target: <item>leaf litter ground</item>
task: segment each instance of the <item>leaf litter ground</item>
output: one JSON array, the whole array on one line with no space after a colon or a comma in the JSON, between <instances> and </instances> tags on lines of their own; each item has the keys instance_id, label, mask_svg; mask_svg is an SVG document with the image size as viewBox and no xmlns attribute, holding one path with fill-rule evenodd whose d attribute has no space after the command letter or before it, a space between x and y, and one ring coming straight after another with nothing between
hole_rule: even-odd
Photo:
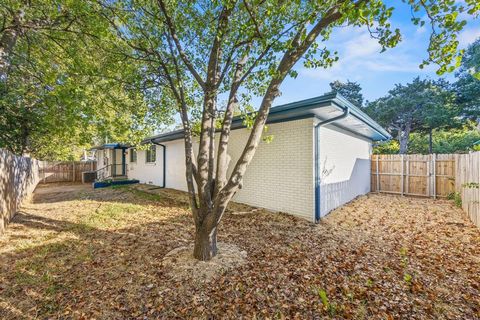
<instances>
[{"instance_id":1,"label":"leaf litter ground","mask_svg":"<svg viewBox=\"0 0 480 320\"><path fill-rule=\"evenodd\" d=\"M194 281L181 276L186 264L176 259L169 261L168 254L177 248L192 246L194 227L183 192L142 185L94 190L82 185L48 185L37 188L33 200L18 213L0 240L0 319L170 319L181 318L310 319L315 318L348 319L480 319L480 230L471 223L463 212L448 201L373 194L361 197L331 213L318 226L287 215L236 204L231 205L220 227L219 241L244 255L243 260L206 276L206 281ZM187 266L187 272L191 275L199 271Z\"/></svg>"}]
</instances>

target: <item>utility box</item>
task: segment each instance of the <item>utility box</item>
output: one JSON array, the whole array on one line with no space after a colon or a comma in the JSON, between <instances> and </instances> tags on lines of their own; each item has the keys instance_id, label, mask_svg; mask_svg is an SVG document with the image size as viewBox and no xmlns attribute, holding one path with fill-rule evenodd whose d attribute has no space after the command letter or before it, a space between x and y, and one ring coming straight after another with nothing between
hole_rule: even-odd
<instances>
[{"instance_id":1,"label":"utility box","mask_svg":"<svg viewBox=\"0 0 480 320\"><path fill-rule=\"evenodd\" d=\"M96 171L87 171L82 173L82 183L91 183L95 182L97 175Z\"/></svg>"}]
</instances>

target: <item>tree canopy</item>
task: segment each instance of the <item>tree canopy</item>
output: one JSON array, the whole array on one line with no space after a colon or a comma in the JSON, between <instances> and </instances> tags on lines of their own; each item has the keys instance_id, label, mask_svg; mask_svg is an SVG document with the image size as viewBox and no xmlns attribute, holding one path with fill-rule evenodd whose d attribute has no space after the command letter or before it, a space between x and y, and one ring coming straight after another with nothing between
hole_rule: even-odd
<instances>
[{"instance_id":1,"label":"tree canopy","mask_svg":"<svg viewBox=\"0 0 480 320\"><path fill-rule=\"evenodd\" d=\"M18 154L29 153L41 159L66 159L76 155L79 148L88 146L96 140L136 141L153 130L159 123L168 121L171 113L160 110L160 105L144 99L146 93L140 85L140 67L131 63L125 64L125 58L115 53L118 43L116 37L102 17L95 15L88 4L82 2L46 0L30 2L12 0L2 4L0 8L4 21L0 34L0 146Z\"/></svg>"},{"instance_id":2,"label":"tree canopy","mask_svg":"<svg viewBox=\"0 0 480 320\"><path fill-rule=\"evenodd\" d=\"M450 90L448 82L441 79L436 81L424 79L417 77L412 82L405 85L397 84L394 89L390 90L386 96L369 103L366 109L368 113L395 136L399 142L399 153L407 153L410 132L422 131L431 133L435 129L455 125L460 111L455 101L455 96L454 91Z\"/></svg>"},{"instance_id":3,"label":"tree canopy","mask_svg":"<svg viewBox=\"0 0 480 320\"><path fill-rule=\"evenodd\" d=\"M458 101L462 108L462 115L475 120L480 123L480 37L468 47L463 57L461 65L456 75L458 80L455 84L455 88L458 95Z\"/></svg>"},{"instance_id":4,"label":"tree canopy","mask_svg":"<svg viewBox=\"0 0 480 320\"><path fill-rule=\"evenodd\" d=\"M229 201L242 184L243 176L261 140L269 110L278 94L280 86L287 76L297 76L294 67L300 60L305 67L328 67L339 58L324 45L334 29L348 25L367 28L385 50L396 45L401 39L401 32L393 26L390 19L394 8L381 1L279 1L251 0L199 1L191 2L171 0L146 1L120 0L116 1L99 1L98 14L105 18L128 49L123 54L142 66L143 78L157 87L153 90L172 108L179 112L184 130L186 162L186 177L191 207L196 228L194 256L205 261L216 254L216 237L217 227ZM474 0L469 0L460 5L449 1L411 1L403 5L411 6L413 24L431 24L433 30L427 57L422 64L437 63L439 73L453 70L460 60L457 35L466 22L459 20L459 12L474 14L479 9ZM235 163L229 164L228 149L232 120L235 110L241 108L256 111L248 116L250 135L242 153ZM199 148L194 151L192 126L199 120ZM253 109L251 96L261 96L261 103ZM219 141L217 150L215 140L217 131ZM226 97L223 103L221 97Z\"/></svg>"},{"instance_id":5,"label":"tree canopy","mask_svg":"<svg viewBox=\"0 0 480 320\"><path fill-rule=\"evenodd\" d=\"M332 92L340 93L344 97L356 106L361 107L363 106L364 98L362 92L361 94L362 89L359 83L348 80L345 83L338 80L334 81L329 84L331 88Z\"/></svg>"}]
</instances>

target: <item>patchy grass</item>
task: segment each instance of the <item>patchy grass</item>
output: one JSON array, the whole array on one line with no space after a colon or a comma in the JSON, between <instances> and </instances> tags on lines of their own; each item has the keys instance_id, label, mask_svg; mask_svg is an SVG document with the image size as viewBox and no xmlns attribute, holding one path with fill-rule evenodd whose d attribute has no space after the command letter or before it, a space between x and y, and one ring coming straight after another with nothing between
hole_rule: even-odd
<instances>
[{"instance_id":1,"label":"patchy grass","mask_svg":"<svg viewBox=\"0 0 480 320\"><path fill-rule=\"evenodd\" d=\"M460 209L450 201L407 198L374 194L360 198L330 214L320 225L314 225L287 215L269 212L238 204L231 204L219 231L219 241L233 244L248 253L246 262L207 284L175 280L161 262L172 249L187 246L192 242L194 229L185 194L178 191L154 188L146 185L126 186L95 190L79 185L38 187L33 201L19 213L0 240L0 319L7 319L154 318L246 318L419 319L480 319L480 231L471 224Z\"/></svg>"},{"instance_id":2,"label":"patchy grass","mask_svg":"<svg viewBox=\"0 0 480 320\"><path fill-rule=\"evenodd\" d=\"M94 213L84 216L82 220L85 226L92 228L106 229L126 227L141 214L145 214L143 206L134 204L122 203L105 203L107 204L102 204L96 209Z\"/></svg>"}]
</instances>

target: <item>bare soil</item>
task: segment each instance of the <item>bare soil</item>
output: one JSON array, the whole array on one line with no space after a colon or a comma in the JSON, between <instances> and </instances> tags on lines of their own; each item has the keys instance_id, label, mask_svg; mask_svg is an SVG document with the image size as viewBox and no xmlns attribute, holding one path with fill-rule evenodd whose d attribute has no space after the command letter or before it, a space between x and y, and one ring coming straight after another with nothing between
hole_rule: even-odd
<instances>
[{"instance_id":1,"label":"bare soil","mask_svg":"<svg viewBox=\"0 0 480 320\"><path fill-rule=\"evenodd\" d=\"M166 254L163 260L162 266L170 276L170 278L183 282L197 282L197 285L201 284L205 285L210 282L223 275L230 270L242 265L246 262L247 252L240 249L236 246L231 244L221 242L217 244L218 248L218 254L209 261L200 261L194 258L192 254L194 247L193 245L178 247Z\"/></svg>"},{"instance_id":2,"label":"bare soil","mask_svg":"<svg viewBox=\"0 0 480 320\"><path fill-rule=\"evenodd\" d=\"M188 248L192 245L194 228L185 193L143 185L92 190L89 185L40 185L31 201L18 213L4 235L0 237L0 319L141 319L212 318L248 319L287 318L307 319L318 318L345 319L480 319L480 230L470 223L465 214L449 201L372 194L360 198L332 212L318 226L278 212L274 213L233 203L219 228L219 241L232 249L230 256L217 268L198 268L188 257ZM241 256L238 261L230 261L233 256ZM191 280L204 277L204 281Z\"/></svg>"}]
</instances>

